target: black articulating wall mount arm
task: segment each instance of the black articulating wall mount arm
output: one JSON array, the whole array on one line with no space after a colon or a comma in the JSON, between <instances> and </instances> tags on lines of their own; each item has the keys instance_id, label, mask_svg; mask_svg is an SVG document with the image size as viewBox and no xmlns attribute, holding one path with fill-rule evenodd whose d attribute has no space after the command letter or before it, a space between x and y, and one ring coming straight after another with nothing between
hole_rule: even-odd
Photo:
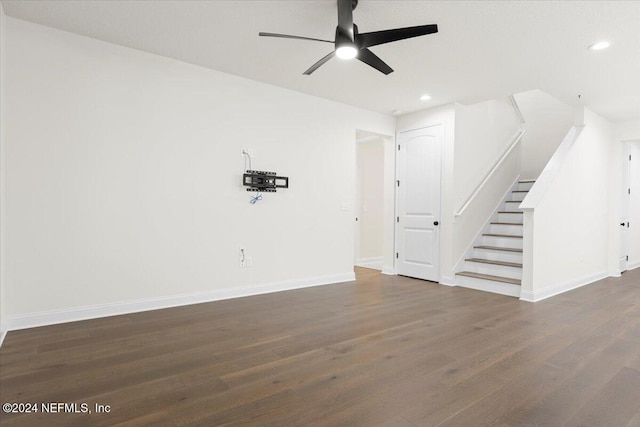
<instances>
[{"instance_id":1,"label":"black articulating wall mount arm","mask_svg":"<svg viewBox=\"0 0 640 427\"><path fill-rule=\"evenodd\" d=\"M288 177L284 177L276 176L275 172L258 171L252 170L247 170L243 175L243 185L249 187L246 191L276 192L276 188L288 188Z\"/></svg>"}]
</instances>

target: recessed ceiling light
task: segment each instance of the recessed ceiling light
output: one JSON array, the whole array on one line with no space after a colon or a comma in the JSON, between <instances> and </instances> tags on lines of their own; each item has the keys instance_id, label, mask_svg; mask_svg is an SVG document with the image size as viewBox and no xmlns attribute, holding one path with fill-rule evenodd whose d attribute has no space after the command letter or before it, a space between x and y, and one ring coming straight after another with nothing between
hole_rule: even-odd
<instances>
[{"instance_id":1,"label":"recessed ceiling light","mask_svg":"<svg viewBox=\"0 0 640 427\"><path fill-rule=\"evenodd\" d=\"M420 100L425 101L430 100L431 98L431 96L427 94L425 94L420 97Z\"/></svg>"},{"instance_id":2,"label":"recessed ceiling light","mask_svg":"<svg viewBox=\"0 0 640 427\"><path fill-rule=\"evenodd\" d=\"M610 43L606 41L600 41L602 42L598 42L588 47L589 50L602 50L608 48L610 45Z\"/></svg>"}]
</instances>

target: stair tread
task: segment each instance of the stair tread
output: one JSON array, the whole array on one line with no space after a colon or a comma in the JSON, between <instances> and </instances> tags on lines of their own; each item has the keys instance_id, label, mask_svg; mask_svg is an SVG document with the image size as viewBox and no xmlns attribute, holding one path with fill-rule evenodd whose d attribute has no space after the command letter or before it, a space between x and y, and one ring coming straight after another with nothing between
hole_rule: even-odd
<instances>
[{"instance_id":1,"label":"stair tread","mask_svg":"<svg viewBox=\"0 0 640 427\"><path fill-rule=\"evenodd\" d=\"M490 233L486 233L482 235L485 236L497 237L512 238L516 238L521 239L524 237L521 235L514 235L502 234Z\"/></svg>"},{"instance_id":2,"label":"stair tread","mask_svg":"<svg viewBox=\"0 0 640 427\"><path fill-rule=\"evenodd\" d=\"M502 261L490 260L478 258L467 258L469 259L465 259L465 261L475 262L480 263L497 265L504 266L514 267L518 268L522 268L522 264L520 263L508 262Z\"/></svg>"},{"instance_id":3,"label":"stair tread","mask_svg":"<svg viewBox=\"0 0 640 427\"><path fill-rule=\"evenodd\" d=\"M498 225L509 225L522 226L525 224L521 223L503 222L492 222L489 224Z\"/></svg>"},{"instance_id":4,"label":"stair tread","mask_svg":"<svg viewBox=\"0 0 640 427\"><path fill-rule=\"evenodd\" d=\"M522 183L533 183L537 181L534 179L523 179L525 180L520 180L517 182Z\"/></svg>"},{"instance_id":5,"label":"stair tread","mask_svg":"<svg viewBox=\"0 0 640 427\"><path fill-rule=\"evenodd\" d=\"M514 190L511 192L516 193L527 193L530 191L528 190Z\"/></svg>"},{"instance_id":6,"label":"stair tread","mask_svg":"<svg viewBox=\"0 0 640 427\"><path fill-rule=\"evenodd\" d=\"M521 211L498 211L498 213L509 214L523 214L523 212Z\"/></svg>"},{"instance_id":7,"label":"stair tread","mask_svg":"<svg viewBox=\"0 0 640 427\"><path fill-rule=\"evenodd\" d=\"M491 246L481 245L479 246L474 246L474 248L481 249L496 250L500 251L517 252L523 252L523 250L518 248L511 248L501 247Z\"/></svg>"},{"instance_id":8,"label":"stair tread","mask_svg":"<svg viewBox=\"0 0 640 427\"><path fill-rule=\"evenodd\" d=\"M481 279L488 280L496 281L516 285L521 285L521 280L499 276L485 274L463 271L461 272L457 272L456 275L466 276L469 277Z\"/></svg>"}]
</instances>

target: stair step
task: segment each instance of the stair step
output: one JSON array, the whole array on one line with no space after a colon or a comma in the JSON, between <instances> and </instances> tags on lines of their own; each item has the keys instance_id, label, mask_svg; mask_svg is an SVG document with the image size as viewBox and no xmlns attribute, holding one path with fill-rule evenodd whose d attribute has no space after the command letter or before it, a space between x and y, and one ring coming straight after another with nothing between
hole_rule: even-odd
<instances>
[{"instance_id":1,"label":"stair step","mask_svg":"<svg viewBox=\"0 0 640 427\"><path fill-rule=\"evenodd\" d=\"M467 258L469 259L465 259L465 261L481 263L488 264L504 266L520 268L522 268L522 264L520 263L508 262L501 261L491 260L476 258Z\"/></svg>"},{"instance_id":2,"label":"stair step","mask_svg":"<svg viewBox=\"0 0 640 427\"><path fill-rule=\"evenodd\" d=\"M523 214L523 212L521 211L498 211L499 214Z\"/></svg>"},{"instance_id":3,"label":"stair step","mask_svg":"<svg viewBox=\"0 0 640 427\"><path fill-rule=\"evenodd\" d=\"M498 234L490 233L486 233L482 235L485 236L499 237L506 238L514 238L521 239L524 237L521 235L514 235Z\"/></svg>"},{"instance_id":4,"label":"stair step","mask_svg":"<svg viewBox=\"0 0 640 427\"><path fill-rule=\"evenodd\" d=\"M528 190L513 190L512 193L527 193L530 191Z\"/></svg>"},{"instance_id":5,"label":"stair step","mask_svg":"<svg viewBox=\"0 0 640 427\"><path fill-rule=\"evenodd\" d=\"M522 249L516 248L510 248L491 246L486 246L482 245L480 246L474 246L474 248L479 249L483 249L501 251L514 252L518 252L522 253L523 251Z\"/></svg>"},{"instance_id":6,"label":"stair step","mask_svg":"<svg viewBox=\"0 0 640 427\"><path fill-rule=\"evenodd\" d=\"M520 180L518 183L517 190L522 191L526 191L531 189L535 184L535 180Z\"/></svg>"},{"instance_id":7,"label":"stair step","mask_svg":"<svg viewBox=\"0 0 640 427\"><path fill-rule=\"evenodd\" d=\"M494 222L490 223L489 229L485 231L488 233L500 235L506 235L523 236L523 223L511 222L508 220L506 220L502 222ZM502 246L502 244L496 244L492 243L484 242L484 244L488 244L496 246ZM487 237L494 238L497 236L484 236Z\"/></svg>"},{"instance_id":8,"label":"stair step","mask_svg":"<svg viewBox=\"0 0 640 427\"><path fill-rule=\"evenodd\" d=\"M521 280L517 279L503 277L499 276L484 274L463 271L455 274L457 275L475 278L480 279L488 280L516 285L521 285Z\"/></svg>"}]
</instances>

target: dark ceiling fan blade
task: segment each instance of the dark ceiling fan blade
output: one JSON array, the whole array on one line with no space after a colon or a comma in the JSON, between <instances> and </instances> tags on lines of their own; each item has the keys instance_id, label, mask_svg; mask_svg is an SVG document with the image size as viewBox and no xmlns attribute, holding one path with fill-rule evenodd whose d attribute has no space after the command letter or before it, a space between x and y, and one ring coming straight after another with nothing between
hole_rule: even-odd
<instances>
[{"instance_id":1,"label":"dark ceiling fan blade","mask_svg":"<svg viewBox=\"0 0 640 427\"><path fill-rule=\"evenodd\" d=\"M439 32L436 24L431 24L430 25L426 25L402 28L358 34L356 42L360 48L365 48L382 44L429 34L435 33Z\"/></svg>"},{"instance_id":2,"label":"dark ceiling fan blade","mask_svg":"<svg viewBox=\"0 0 640 427\"><path fill-rule=\"evenodd\" d=\"M259 32L259 36L268 37L284 38L295 39L305 40L316 41L331 43L334 43L334 41L326 40L322 39L312 38L300 36L282 34L274 33L262 32Z\"/></svg>"},{"instance_id":3,"label":"dark ceiling fan blade","mask_svg":"<svg viewBox=\"0 0 640 427\"><path fill-rule=\"evenodd\" d=\"M368 49L360 49L357 58L361 61L383 73L383 74L387 75L394 71L391 67L390 67L376 55Z\"/></svg>"},{"instance_id":4,"label":"dark ceiling fan blade","mask_svg":"<svg viewBox=\"0 0 640 427\"><path fill-rule=\"evenodd\" d=\"M353 5L352 0L337 0L338 12L338 28L343 35L349 37L352 42L354 41L353 24Z\"/></svg>"},{"instance_id":5,"label":"dark ceiling fan blade","mask_svg":"<svg viewBox=\"0 0 640 427\"><path fill-rule=\"evenodd\" d=\"M335 56L335 51L333 51L318 61L303 73L305 75L309 75L312 73L328 61Z\"/></svg>"}]
</instances>

